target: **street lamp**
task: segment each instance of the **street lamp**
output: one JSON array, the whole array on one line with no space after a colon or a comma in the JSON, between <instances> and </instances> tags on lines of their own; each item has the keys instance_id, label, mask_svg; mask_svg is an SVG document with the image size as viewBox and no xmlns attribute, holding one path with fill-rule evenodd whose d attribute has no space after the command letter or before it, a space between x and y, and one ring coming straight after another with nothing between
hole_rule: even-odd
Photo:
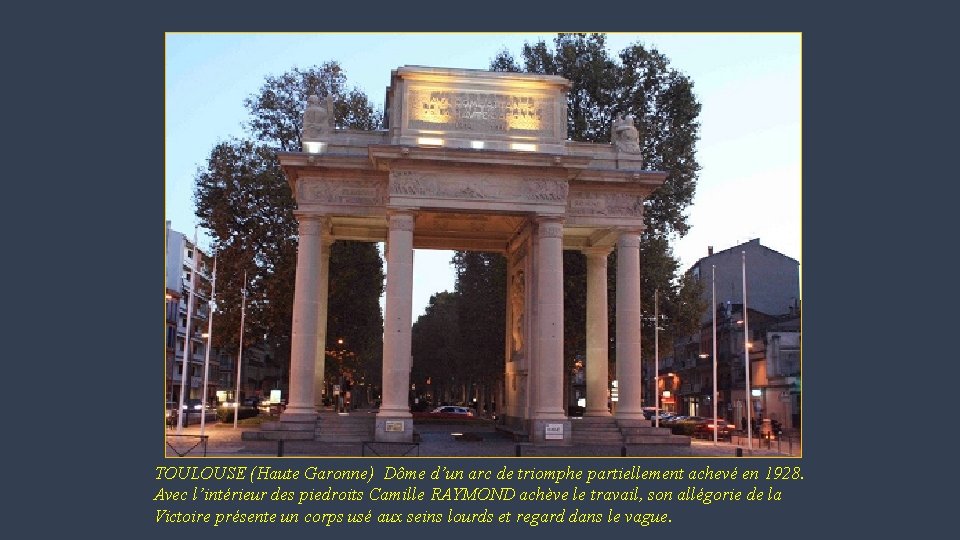
<instances>
[{"instance_id":1,"label":"street lamp","mask_svg":"<svg viewBox=\"0 0 960 540\"><path fill-rule=\"evenodd\" d=\"M191 331L193 308L196 284L196 276L198 268L198 260L197 233L195 228L195 233L193 247L193 263L191 271L190 288L188 299L187 314L183 355L181 371L181 385L179 401L177 428L176 432L178 435L182 433L183 426L185 398L186 389L185 382L188 376L188 357L191 350L190 344L191 340Z\"/></svg>"},{"instance_id":2,"label":"street lamp","mask_svg":"<svg viewBox=\"0 0 960 540\"><path fill-rule=\"evenodd\" d=\"M718 443L718 403L717 372L717 345L716 322L716 298L715 265L712 265L712 281L711 285L712 291L712 343L713 393L713 410L714 442L716 446Z\"/></svg>"},{"instance_id":3,"label":"street lamp","mask_svg":"<svg viewBox=\"0 0 960 540\"><path fill-rule=\"evenodd\" d=\"M240 405L240 386L242 367L242 361L245 309L245 303L247 295L246 284L247 278L245 270L241 294L242 298L241 313L241 320L237 366L237 374L235 398L234 428L238 427L238 413Z\"/></svg>"},{"instance_id":4,"label":"street lamp","mask_svg":"<svg viewBox=\"0 0 960 540\"><path fill-rule=\"evenodd\" d=\"M204 435L205 422L208 393L208 383L209 367L210 351L212 343L212 330L213 318L216 307L215 297L216 283L216 266L217 258L215 254L212 275L212 285L209 303L208 324L208 328L207 333L203 335L207 340L205 354L202 393L200 435Z\"/></svg>"}]
</instances>

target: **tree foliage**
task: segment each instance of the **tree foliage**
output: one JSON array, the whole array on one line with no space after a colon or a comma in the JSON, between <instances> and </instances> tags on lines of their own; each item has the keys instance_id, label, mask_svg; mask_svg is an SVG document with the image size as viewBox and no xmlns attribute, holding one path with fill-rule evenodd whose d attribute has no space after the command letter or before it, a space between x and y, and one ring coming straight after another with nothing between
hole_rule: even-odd
<instances>
[{"instance_id":1,"label":"tree foliage","mask_svg":"<svg viewBox=\"0 0 960 540\"><path fill-rule=\"evenodd\" d=\"M382 114L371 107L364 92L346 87L346 75L336 62L329 62L304 70L295 68L278 76L268 76L259 92L244 100L251 117L246 123L250 138L229 140L216 145L195 179L194 197L199 224L210 232L218 258L217 311L214 321L214 345L226 350L237 350L240 313L240 291L245 270L248 276L248 297L244 343L264 342L274 350L276 359L286 364L289 360L298 235L298 225L293 213L295 202L277 158L277 152L299 150L303 110L308 94L334 95L336 126L353 129L381 128ZM367 369L374 364L373 377L378 379L382 325L379 303L383 276L382 263L375 245L335 242L331 251L327 337L342 337L357 355L357 365Z\"/></svg>"}]
</instances>

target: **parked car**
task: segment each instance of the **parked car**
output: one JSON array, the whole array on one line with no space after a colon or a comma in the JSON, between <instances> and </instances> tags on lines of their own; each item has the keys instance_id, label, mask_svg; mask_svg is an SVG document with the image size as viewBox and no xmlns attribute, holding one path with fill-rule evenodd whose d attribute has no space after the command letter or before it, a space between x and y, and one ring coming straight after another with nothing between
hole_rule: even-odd
<instances>
[{"instance_id":1,"label":"parked car","mask_svg":"<svg viewBox=\"0 0 960 540\"><path fill-rule=\"evenodd\" d=\"M165 414L165 420L167 425L170 426L176 425L177 421L177 407L178 403L174 401L166 401Z\"/></svg>"},{"instance_id":2,"label":"parked car","mask_svg":"<svg viewBox=\"0 0 960 540\"><path fill-rule=\"evenodd\" d=\"M712 440L715 427L712 418L698 420L694 430L694 437ZM729 440L733 432L737 429L735 424L729 422L722 418L718 418L716 427L718 439L725 440Z\"/></svg>"},{"instance_id":3,"label":"parked car","mask_svg":"<svg viewBox=\"0 0 960 540\"><path fill-rule=\"evenodd\" d=\"M183 409L190 412L195 412L203 410L203 405L201 399L188 399L184 401Z\"/></svg>"},{"instance_id":4,"label":"parked car","mask_svg":"<svg viewBox=\"0 0 960 540\"><path fill-rule=\"evenodd\" d=\"M460 416L473 417L474 415L473 411L469 408L464 406L441 406L434 409L430 414L440 417L458 417Z\"/></svg>"}]
</instances>

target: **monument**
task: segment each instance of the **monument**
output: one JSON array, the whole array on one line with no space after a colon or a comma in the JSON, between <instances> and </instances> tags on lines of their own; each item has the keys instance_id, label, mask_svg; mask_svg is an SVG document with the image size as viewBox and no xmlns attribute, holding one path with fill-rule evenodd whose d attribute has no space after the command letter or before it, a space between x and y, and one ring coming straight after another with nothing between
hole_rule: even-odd
<instances>
[{"instance_id":1,"label":"monument","mask_svg":"<svg viewBox=\"0 0 960 540\"><path fill-rule=\"evenodd\" d=\"M279 153L280 163L296 198L300 237L294 303L289 402L277 429L311 438L316 425L323 360L329 244L338 239L386 243L387 272L384 326L382 403L375 420L376 441L412 441L412 417L407 403L411 364L411 302L414 249L482 250L502 253L508 259L504 405L504 422L542 444L570 444L571 424L563 404L563 250L582 250L588 260L587 355L587 416L608 418L606 255L616 248L617 375L620 397L613 420L621 427L644 425L641 396L640 297L640 233L643 227L643 200L666 180L666 173L643 170L637 130L630 116L615 119L611 145L567 141L567 80L554 76L408 66L393 70L386 103L386 131L334 130L329 122L332 102L321 113L319 100L311 95L304 121L304 151Z\"/></svg>"}]
</instances>

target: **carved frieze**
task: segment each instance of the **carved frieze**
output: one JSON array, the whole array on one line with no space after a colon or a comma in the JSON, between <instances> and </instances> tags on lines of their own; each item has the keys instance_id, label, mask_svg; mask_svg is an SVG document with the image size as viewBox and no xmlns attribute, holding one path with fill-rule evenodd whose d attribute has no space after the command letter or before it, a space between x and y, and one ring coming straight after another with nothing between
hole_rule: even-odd
<instances>
[{"instance_id":1,"label":"carved frieze","mask_svg":"<svg viewBox=\"0 0 960 540\"><path fill-rule=\"evenodd\" d=\"M513 344L512 348L513 352L520 352L523 348L523 339L525 315L525 297L526 293L525 274L523 270L517 270L511 279L510 301L511 303L511 332Z\"/></svg>"},{"instance_id":2,"label":"carved frieze","mask_svg":"<svg viewBox=\"0 0 960 540\"><path fill-rule=\"evenodd\" d=\"M394 171L390 173L389 191L392 196L422 198L501 201L532 202L562 202L566 200L569 190L567 181L562 179L534 177L508 177L479 174L462 174L457 176L409 171Z\"/></svg>"},{"instance_id":3,"label":"carved frieze","mask_svg":"<svg viewBox=\"0 0 960 540\"><path fill-rule=\"evenodd\" d=\"M387 200L385 182L371 180L303 178L299 181L298 203L312 204L364 206L381 206L386 204Z\"/></svg>"},{"instance_id":4,"label":"carved frieze","mask_svg":"<svg viewBox=\"0 0 960 540\"><path fill-rule=\"evenodd\" d=\"M643 196L628 193L573 191L568 199L567 215L586 216L631 217L641 217L643 213Z\"/></svg>"}]
</instances>

